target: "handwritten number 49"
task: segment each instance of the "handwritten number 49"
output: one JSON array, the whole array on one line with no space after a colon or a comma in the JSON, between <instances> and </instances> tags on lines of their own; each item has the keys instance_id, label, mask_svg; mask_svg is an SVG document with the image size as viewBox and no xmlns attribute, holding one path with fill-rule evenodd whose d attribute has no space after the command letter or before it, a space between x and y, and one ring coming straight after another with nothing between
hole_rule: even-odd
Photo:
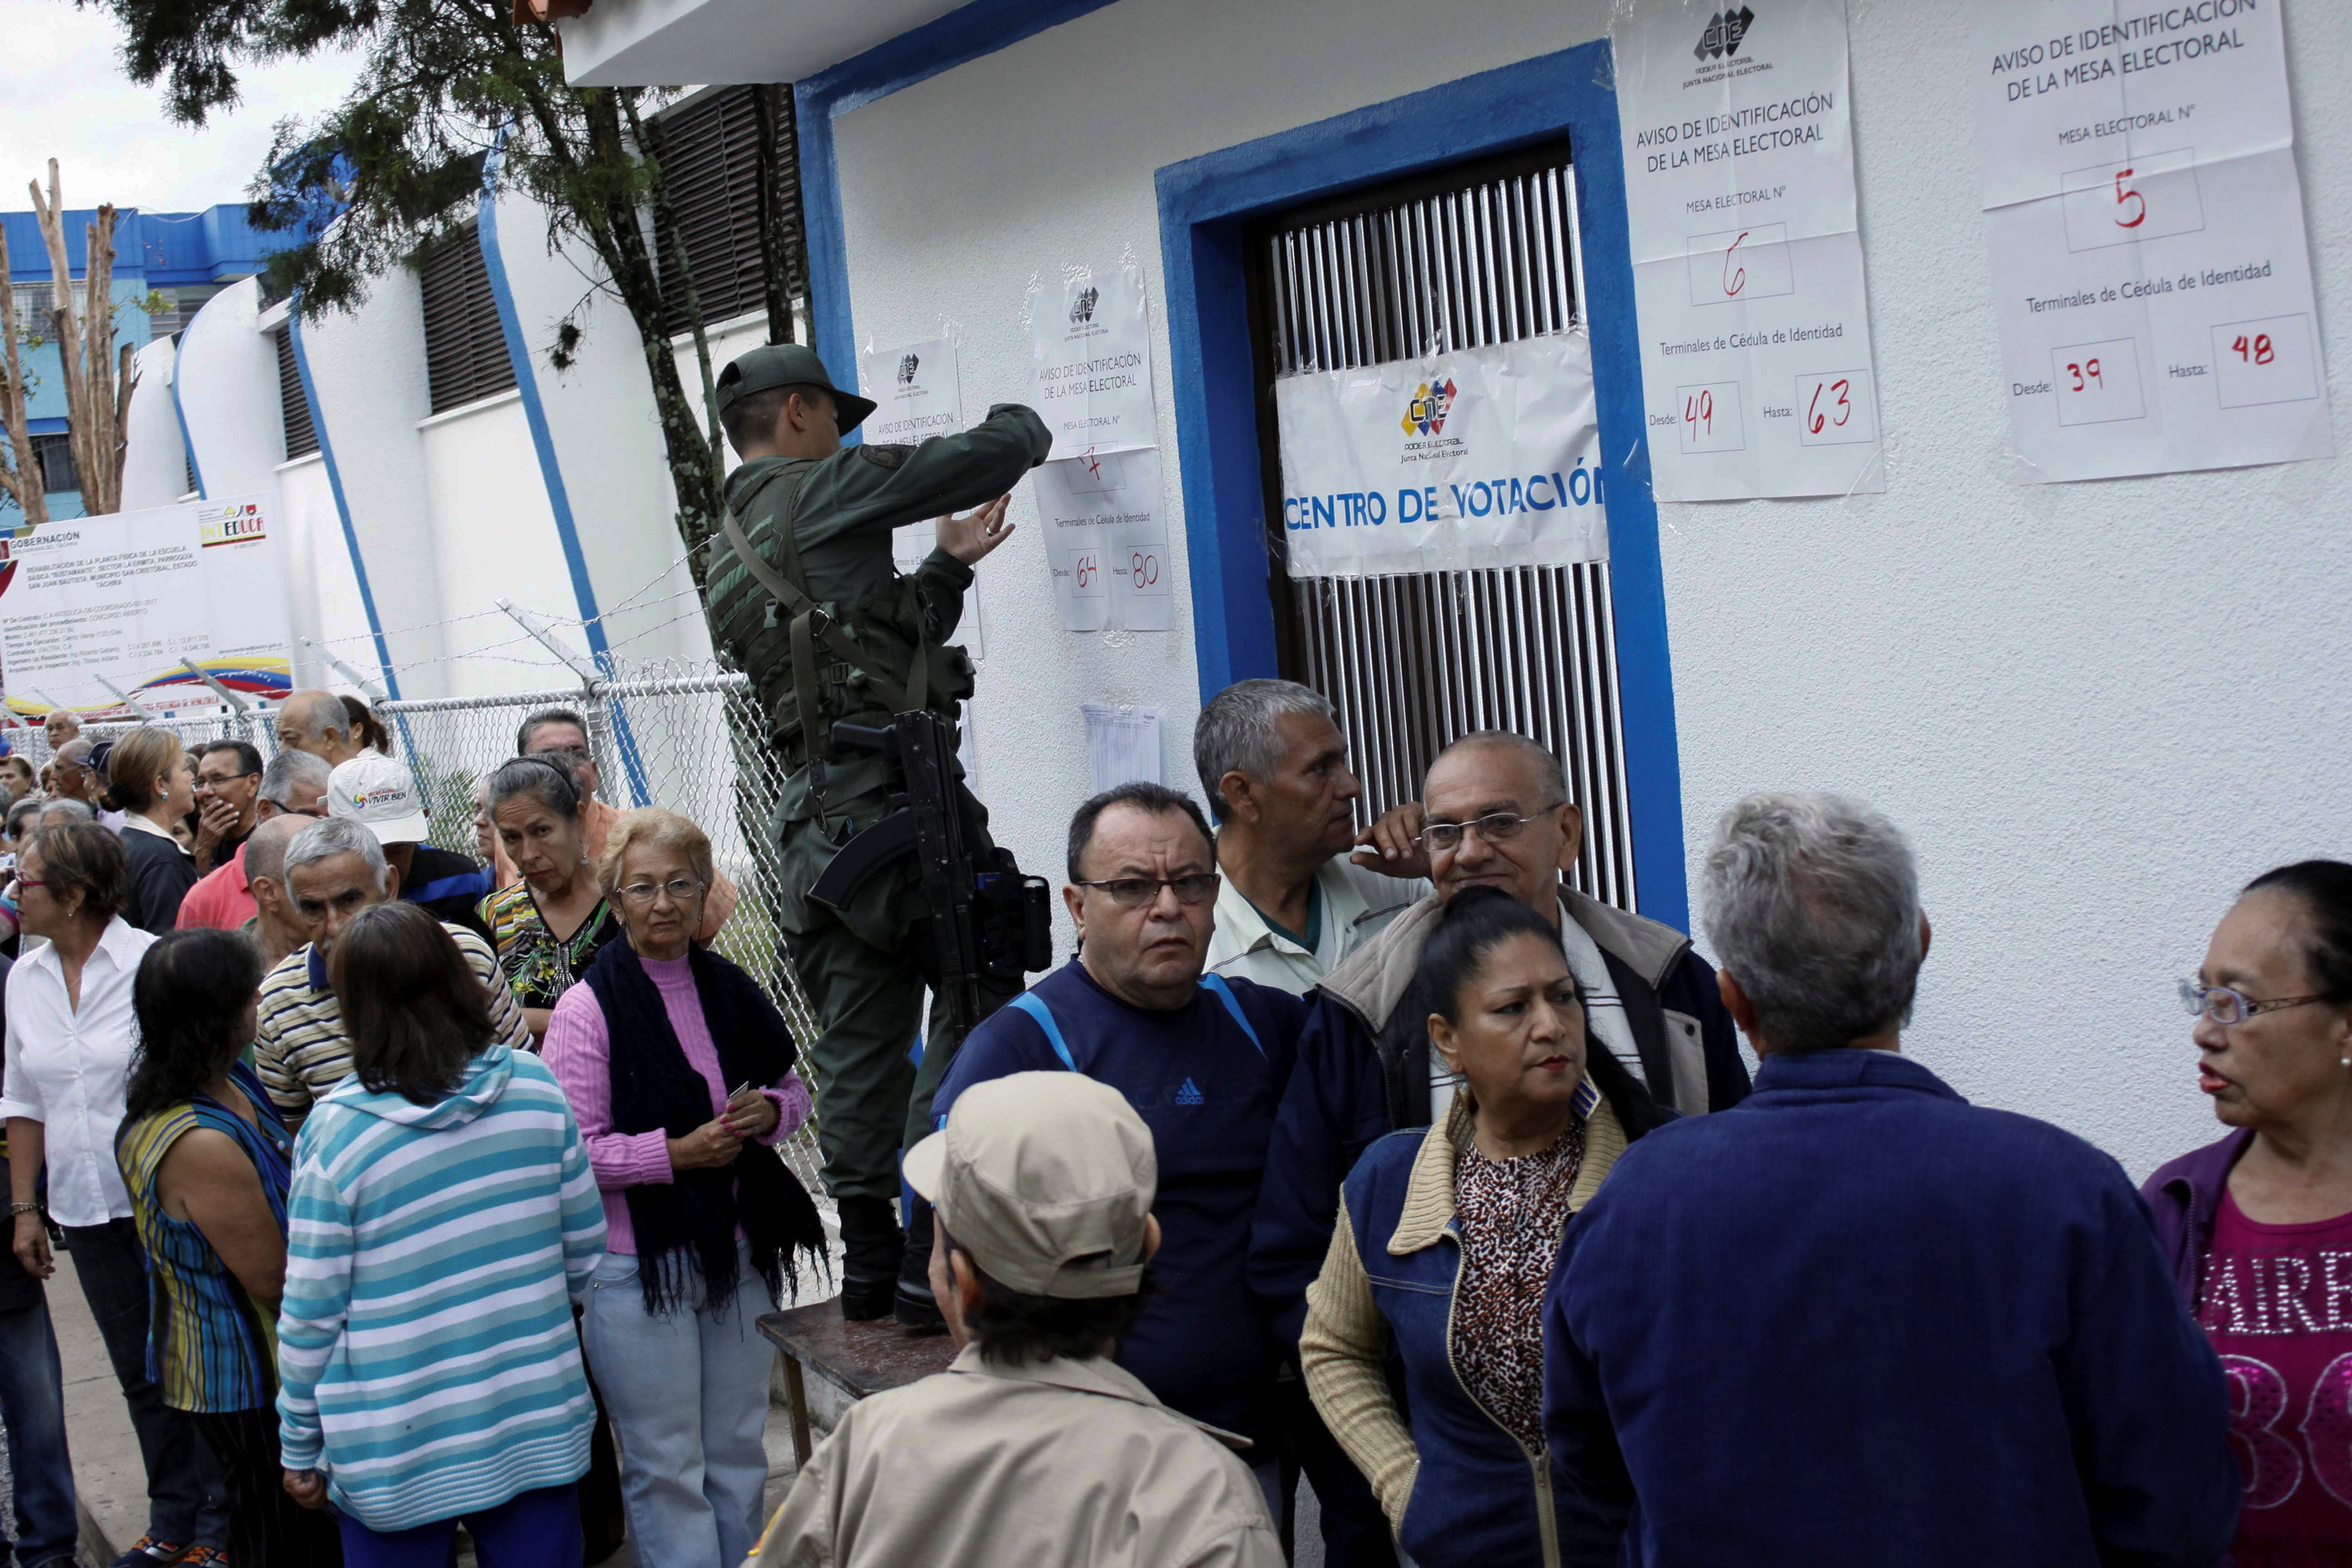
<instances>
[{"instance_id":1,"label":"handwritten number 49","mask_svg":"<svg viewBox=\"0 0 2352 1568\"><path fill-rule=\"evenodd\" d=\"M2231 351L2237 353L2242 360L2256 364L2269 364L2274 360L2274 348L2269 334L2258 333L2250 338L2242 333L2231 343Z\"/></svg>"},{"instance_id":2,"label":"handwritten number 49","mask_svg":"<svg viewBox=\"0 0 2352 1568\"><path fill-rule=\"evenodd\" d=\"M1704 389L1696 394L1686 396L1685 421L1696 433L1711 433L1713 406L1711 391Z\"/></svg>"}]
</instances>

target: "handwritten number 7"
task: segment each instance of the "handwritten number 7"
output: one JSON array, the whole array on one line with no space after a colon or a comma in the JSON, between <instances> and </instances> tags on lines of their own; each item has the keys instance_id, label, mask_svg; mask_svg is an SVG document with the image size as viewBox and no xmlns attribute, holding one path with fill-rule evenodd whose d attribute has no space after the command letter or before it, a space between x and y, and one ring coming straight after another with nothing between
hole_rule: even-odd
<instances>
[{"instance_id":1,"label":"handwritten number 7","mask_svg":"<svg viewBox=\"0 0 2352 1568\"><path fill-rule=\"evenodd\" d=\"M2136 227L2143 223L2147 215L2147 205L2144 196L2125 184L2136 172L2127 166L2117 171L2115 179L2116 205L2121 207L2127 204L2137 204L2137 207L2128 218L2117 215L2114 221L2117 226L2127 228Z\"/></svg>"}]
</instances>

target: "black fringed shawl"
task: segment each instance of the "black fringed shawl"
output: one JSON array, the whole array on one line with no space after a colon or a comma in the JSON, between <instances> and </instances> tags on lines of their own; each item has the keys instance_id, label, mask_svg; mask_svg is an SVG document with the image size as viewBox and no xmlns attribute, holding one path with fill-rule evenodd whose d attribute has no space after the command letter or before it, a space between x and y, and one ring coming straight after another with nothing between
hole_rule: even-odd
<instances>
[{"instance_id":1,"label":"black fringed shawl","mask_svg":"<svg viewBox=\"0 0 2352 1568\"><path fill-rule=\"evenodd\" d=\"M729 1166L675 1172L669 1184L642 1184L625 1189L646 1310L667 1316L689 1300L688 1269L699 1271L709 1307L722 1316L740 1287L739 1226L748 1237L753 1267L775 1296L797 1281L799 1251L821 1262L825 1255L824 1229L811 1197L773 1149L748 1140ZM613 1127L623 1134L659 1131L673 1138L685 1137L715 1117L709 1083L688 1061L656 986L627 940L606 943L585 975L606 1024ZM772 1086L793 1068L798 1052L788 1025L761 987L737 965L698 946L688 952L698 1000L728 1085Z\"/></svg>"}]
</instances>

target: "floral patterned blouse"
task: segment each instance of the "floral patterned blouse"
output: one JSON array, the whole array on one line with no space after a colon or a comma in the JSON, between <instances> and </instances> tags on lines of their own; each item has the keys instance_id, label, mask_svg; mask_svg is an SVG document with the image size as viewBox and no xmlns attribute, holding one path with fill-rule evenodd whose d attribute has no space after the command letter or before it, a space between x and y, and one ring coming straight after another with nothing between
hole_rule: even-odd
<instances>
[{"instance_id":1,"label":"floral patterned blouse","mask_svg":"<svg viewBox=\"0 0 2352 1568\"><path fill-rule=\"evenodd\" d=\"M1580 1118L1544 1151L1504 1160L1490 1159L1471 1143L1463 1146L1455 1168L1455 1210L1462 1247L1451 1347L1458 1373L1470 1394L1531 1450L1542 1448L1542 1304L1570 1209L1570 1196L1584 1152L1584 1124Z\"/></svg>"},{"instance_id":2,"label":"floral patterned blouse","mask_svg":"<svg viewBox=\"0 0 2352 1568\"><path fill-rule=\"evenodd\" d=\"M608 900L602 900L568 939L558 940L549 928L527 883L519 881L485 897L478 910L488 929L500 967L519 1005L527 1008L552 1008L562 994L583 976L604 944L623 938L623 928Z\"/></svg>"}]
</instances>

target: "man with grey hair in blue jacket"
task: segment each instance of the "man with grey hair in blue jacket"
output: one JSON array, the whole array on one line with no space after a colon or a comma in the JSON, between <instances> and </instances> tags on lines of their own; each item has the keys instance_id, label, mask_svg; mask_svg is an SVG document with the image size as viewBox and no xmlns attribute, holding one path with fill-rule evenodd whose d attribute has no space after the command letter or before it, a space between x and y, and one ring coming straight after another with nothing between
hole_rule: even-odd
<instances>
[{"instance_id":1,"label":"man with grey hair in blue jacket","mask_svg":"<svg viewBox=\"0 0 2352 1568\"><path fill-rule=\"evenodd\" d=\"M1733 806L1721 820L1705 868L1705 911L1726 1006L1763 1060L1751 1095L1733 1110L1661 1127L1621 1158L1603 1188L1569 1227L1546 1305L1545 1420L1565 1563L1979 1568L1989 1563L2211 1565L2228 1550L2239 1503L2221 1367L2181 1306L2135 1190L2116 1162L2070 1133L2013 1113L1973 1107L1899 1049L1929 937L1910 850L1890 821L1867 806L1827 795L1757 795Z\"/></svg>"}]
</instances>

